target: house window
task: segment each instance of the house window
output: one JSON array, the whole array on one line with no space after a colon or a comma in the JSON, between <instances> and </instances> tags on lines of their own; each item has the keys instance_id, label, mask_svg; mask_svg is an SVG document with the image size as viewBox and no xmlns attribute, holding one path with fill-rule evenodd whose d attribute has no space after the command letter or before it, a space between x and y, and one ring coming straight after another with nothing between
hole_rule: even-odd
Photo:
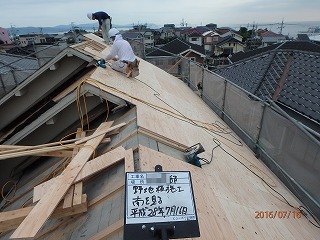
<instances>
[{"instance_id":1,"label":"house window","mask_svg":"<svg viewBox=\"0 0 320 240\"><path fill-rule=\"evenodd\" d=\"M192 61L196 61L196 59L197 58L193 57L188 58Z\"/></svg>"},{"instance_id":2,"label":"house window","mask_svg":"<svg viewBox=\"0 0 320 240\"><path fill-rule=\"evenodd\" d=\"M231 43L229 43L229 46L231 46Z\"/></svg>"},{"instance_id":3,"label":"house window","mask_svg":"<svg viewBox=\"0 0 320 240\"><path fill-rule=\"evenodd\" d=\"M194 37L190 39L192 40L190 41L197 41L199 39Z\"/></svg>"},{"instance_id":4,"label":"house window","mask_svg":"<svg viewBox=\"0 0 320 240\"><path fill-rule=\"evenodd\" d=\"M219 41L219 38L217 37L212 38L215 40L213 41Z\"/></svg>"},{"instance_id":5,"label":"house window","mask_svg":"<svg viewBox=\"0 0 320 240\"><path fill-rule=\"evenodd\" d=\"M206 42L212 42L212 37L207 37L206 40Z\"/></svg>"}]
</instances>

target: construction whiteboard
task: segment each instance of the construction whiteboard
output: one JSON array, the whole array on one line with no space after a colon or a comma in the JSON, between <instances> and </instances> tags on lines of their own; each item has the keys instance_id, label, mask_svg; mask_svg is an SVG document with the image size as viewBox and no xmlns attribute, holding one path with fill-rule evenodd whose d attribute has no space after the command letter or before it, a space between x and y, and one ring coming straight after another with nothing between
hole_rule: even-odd
<instances>
[{"instance_id":1,"label":"construction whiteboard","mask_svg":"<svg viewBox=\"0 0 320 240\"><path fill-rule=\"evenodd\" d=\"M191 177L189 172L137 172L133 173L126 173L125 222L127 224L158 223L165 222L192 221L197 220L196 211L193 193Z\"/></svg>"}]
</instances>

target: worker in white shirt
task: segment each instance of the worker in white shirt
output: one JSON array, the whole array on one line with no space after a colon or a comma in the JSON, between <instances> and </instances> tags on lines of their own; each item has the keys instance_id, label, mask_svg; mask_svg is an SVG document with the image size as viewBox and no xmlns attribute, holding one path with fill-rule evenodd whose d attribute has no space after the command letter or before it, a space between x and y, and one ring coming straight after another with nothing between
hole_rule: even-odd
<instances>
[{"instance_id":1,"label":"worker in white shirt","mask_svg":"<svg viewBox=\"0 0 320 240\"><path fill-rule=\"evenodd\" d=\"M111 68L117 71L124 73L129 77L135 77L139 75L139 60L137 60L135 55L129 42L123 39L122 36L119 31L115 28L111 28L109 31L109 37L113 42L112 48L110 52L104 59L107 61L112 59L114 61L111 66Z\"/></svg>"}]
</instances>

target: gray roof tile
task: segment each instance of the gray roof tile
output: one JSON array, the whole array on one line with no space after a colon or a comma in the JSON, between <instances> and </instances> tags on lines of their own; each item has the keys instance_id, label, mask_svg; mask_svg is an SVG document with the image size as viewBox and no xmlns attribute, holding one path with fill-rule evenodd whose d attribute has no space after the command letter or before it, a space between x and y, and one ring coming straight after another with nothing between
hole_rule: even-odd
<instances>
[{"instance_id":1,"label":"gray roof tile","mask_svg":"<svg viewBox=\"0 0 320 240\"><path fill-rule=\"evenodd\" d=\"M232 64L227 67L216 70L215 72L220 75L237 84L241 87L262 98L273 96L278 84L279 80L283 73L289 55L293 55L293 59L290 66L287 78L277 101L278 101L313 119L320 123L320 47L312 43L305 45L293 42L285 45L278 45L278 49L271 50L264 52L260 50L260 54L251 56L250 58Z\"/></svg>"}]
</instances>

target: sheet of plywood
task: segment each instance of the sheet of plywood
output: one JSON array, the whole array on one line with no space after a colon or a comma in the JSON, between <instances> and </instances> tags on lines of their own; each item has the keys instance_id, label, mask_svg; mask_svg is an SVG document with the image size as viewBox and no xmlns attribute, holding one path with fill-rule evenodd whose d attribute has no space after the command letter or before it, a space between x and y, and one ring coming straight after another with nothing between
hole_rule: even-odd
<instances>
[{"instance_id":1,"label":"sheet of plywood","mask_svg":"<svg viewBox=\"0 0 320 240\"><path fill-rule=\"evenodd\" d=\"M122 230L124 223L124 219L122 219L118 221L107 227L107 228L95 235L88 239L91 240L99 240L106 239L111 235L121 230Z\"/></svg>"},{"instance_id":2,"label":"sheet of plywood","mask_svg":"<svg viewBox=\"0 0 320 240\"><path fill-rule=\"evenodd\" d=\"M200 168L173 158L164 154L150 149L140 145L139 147L140 165L141 171L154 171L154 167L159 164L163 167L163 171L190 171L193 182L193 187L198 217L201 236L199 239L212 239L212 235L217 239L237 239L237 238L228 219L227 220L226 214L217 198L208 183L208 180L204 174L202 169Z\"/></svg>"},{"instance_id":3,"label":"sheet of plywood","mask_svg":"<svg viewBox=\"0 0 320 240\"><path fill-rule=\"evenodd\" d=\"M109 123L102 123L93 135L99 135L101 135L97 137L87 142L77 155L70 163L60 176L61 177L57 178L54 184L47 193L38 203L35 207L11 236L11 239L20 238L30 238L34 237L41 228L45 222L50 216L60 201L64 196L85 164L91 156L96 148L104 137L100 132L106 132L107 129L111 129L110 127L112 123L108 122Z\"/></svg>"}]
</instances>

